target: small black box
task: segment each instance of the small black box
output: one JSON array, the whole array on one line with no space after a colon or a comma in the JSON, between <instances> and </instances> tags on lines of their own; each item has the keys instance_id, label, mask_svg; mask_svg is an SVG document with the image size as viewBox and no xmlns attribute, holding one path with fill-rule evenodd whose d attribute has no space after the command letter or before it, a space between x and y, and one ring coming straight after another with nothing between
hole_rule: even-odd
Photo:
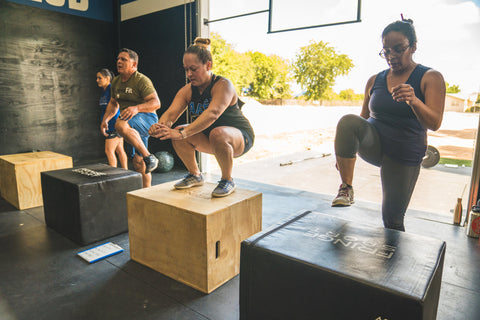
<instances>
[{"instance_id":1,"label":"small black box","mask_svg":"<svg viewBox=\"0 0 480 320\"><path fill-rule=\"evenodd\" d=\"M116 168L103 164L94 164L81 167L41 172L41 179L45 219L47 226L55 230L70 239L82 245L88 244L128 231L126 199L127 192L142 188L142 177L140 173L120 168Z\"/></svg>"},{"instance_id":2,"label":"small black box","mask_svg":"<svg viewBox=\"0 0 480 320\"><path fill-rule=\"evenodd\" d=\"M280 319L377 320L415 320L436 319L446 245L443 241L389 229L371 227L319 213L307 211L293 216L273 227L255 235L241 243L240 284L240 320Z\"/></svg>"}]
</instances>

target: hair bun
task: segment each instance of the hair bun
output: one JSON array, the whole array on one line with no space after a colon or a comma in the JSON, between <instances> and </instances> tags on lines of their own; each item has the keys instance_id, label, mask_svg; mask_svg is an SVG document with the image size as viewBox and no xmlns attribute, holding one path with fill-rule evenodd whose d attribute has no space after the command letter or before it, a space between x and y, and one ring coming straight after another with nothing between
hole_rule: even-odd
<instances>
[{"instance_id":1,"label":"hair bun","mask_svg":"<svg viewBox=\"0 0 480 320\"><path fill-rule=\"evenodd\" d=\"M209 38L205 38L197 37L194 41L194 45L197 46L202 47L206 49L209 49L210 43L211 45L211 40Z\"/></svg>"}]
</instances>

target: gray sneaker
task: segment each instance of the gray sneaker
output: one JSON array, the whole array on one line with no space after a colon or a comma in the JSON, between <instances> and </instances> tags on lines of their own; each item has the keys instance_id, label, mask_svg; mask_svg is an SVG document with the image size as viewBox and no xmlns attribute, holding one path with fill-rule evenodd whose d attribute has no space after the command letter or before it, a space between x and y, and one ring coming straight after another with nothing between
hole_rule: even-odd
<instances>
[{"instance_id":1,"label":"gray sneaker","mask_svg":"<svg viewBox=\"0 0 480 320\"><path fill-rule=\"evenodd\" d=\"M154 155L150 154L149 156L143 157L143 158L145 165L145 174L147 174L154 171L157 168L158 164L158 160Z\"/></svg>"},{"instance_id":2,"label":"gray sneaker","mask_svg":"<svg viewBox=\"0 0 480 320\"><path fill-rule=\"evenodd\" d=\"M340 186L338 193L336 197L332 202L332 207L340 207L349 206L354 203L354 194L353 187L348 185L344 183L343 182Z\"/></svg>"},{"instance_id":3,"label":"gray sneaker","mask_svg":"<svg viewBox=\"0 0 480 320\"><path fill-rule=\"evenodd\" d=\"M197 186L200 186L204 184L204 180L202 175L198 176L188 173L183 179L173 186L177 189L185 189Z\"/></svg>"},{"instance_id":4,"label":"gray sneaker","mask_svg":"<svg viewBox=\"0 0 480 320\"><path fill-rule=\"evenodd\" d=\"M213 198L214 197L224 197L229 195L236 190L236 186L232 179L232 181L221 179L219 183L212 193Z\"/></svg>"}]
</instances>

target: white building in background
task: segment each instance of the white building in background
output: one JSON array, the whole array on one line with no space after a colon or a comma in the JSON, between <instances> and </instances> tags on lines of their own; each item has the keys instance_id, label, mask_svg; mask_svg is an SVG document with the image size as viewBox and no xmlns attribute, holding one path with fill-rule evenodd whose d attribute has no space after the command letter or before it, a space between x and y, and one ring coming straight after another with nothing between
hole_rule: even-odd
<instances>
[{"instance_id":1,"label":"white building in background","mask_svg":"<svg viewBox=\"0 0 480 320\"><path fill-rule=\"evenodd\" d=\"M478 93L465 94L461 93L457 93L453 94L451 93L447 93L446 95L445 106L445 111L462 112L463 112L474 105L478 95Z\"/></svg>"}]
</instances>

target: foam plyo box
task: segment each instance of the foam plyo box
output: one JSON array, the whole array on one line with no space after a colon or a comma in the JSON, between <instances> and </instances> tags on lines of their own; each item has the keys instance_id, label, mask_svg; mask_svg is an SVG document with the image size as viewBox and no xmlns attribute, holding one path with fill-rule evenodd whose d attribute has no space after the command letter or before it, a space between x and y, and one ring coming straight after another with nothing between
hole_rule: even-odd
<instances>
[{"instance_id":1,"label":"foam plyo box","mask_svg":"<svg viewBox=\"0 0 480 320\"><path fill-rule=\"evenodd\" d=\"M359 319L418 320L436 320L446 245L443 241L389 229L372 227L315 212L306 211L295 215L273 227L255 235L242 242L240 276L240 319L327 319L344 320Z\"/></svg>"},{"instance_id":2,"label":"foam plyo box","mask_svg":"<svg viewBox=\"0 0 480 320\"><path fill-rule=\"evenodd\" d=\"M77 243L83 245L92 243L127 231L128 227L126 199L127 192L142 188L142 178L140 173L120 168L114 168L104 164L94 164L81 167L43 172L41 176L45 219L47 226L53 229Z\"/></svg>"}]
</instances>

